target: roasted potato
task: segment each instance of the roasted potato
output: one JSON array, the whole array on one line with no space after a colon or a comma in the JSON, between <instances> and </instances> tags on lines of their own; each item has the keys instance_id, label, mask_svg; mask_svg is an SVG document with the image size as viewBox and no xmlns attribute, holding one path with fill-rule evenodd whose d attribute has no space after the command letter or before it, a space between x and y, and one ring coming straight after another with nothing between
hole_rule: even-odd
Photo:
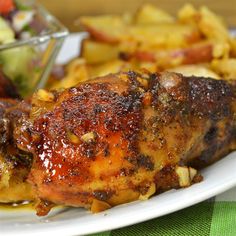
<instances>
[{"instance_id":1,"label":"roasted potato","mask_svg":"<svg viewBox=\"0 0 236 236\"><path fill-rule=\"evenodd\" d=\"M206 7L201 7L200 10L200 19L198 23L199 24L199 28L201 31L207 38L212 39L223 41L228 41L229 39L229 32L227 28L223 22L221 18L211 11Z\"/></svg>"},{"instance_id":2,"label":"roasted potato","mask_svg":"<svg viewBox=\"0 0 236 236\"><path fill-rule=\"evenodd\" d=\"M81 59L76 59L70 62L65 69L65 74L64 79L53 79L52 88L59 88L72 86L78 82L91 78L130 69L147 69L153 72L160 72L164 70L170 70L188 75L197 75L205 77L222 78L236 78L236 39L231 37L226 26L220 17L206 7L195 8L192 4L187 4L179 10L176 18L153 5L149 4L145 4L138 9L134 14L128 13L121 15L109 15L85 17L81 17L79 21L90 34L89 38L83 41L80 55Z\"/></svg>"},{"instance_id":3,"label":"roasted potato","mask_svg":"<svg viewBox=\"0 0 236 236\"><path fill-rule=\"evenodd\" d=\"M146 24L142 25L134 24L130 25L126 24L122 17L114 16L95 16L93 17L82 17L80 21L87 31L90 33L91 37L98 41L111 44L120 43L126 43L132 41L138 44L145 44L153 46L153 47L170 48L182 46L186 46L187 44L196 42L200 40L200 36L199 32L197 28L191 25L186 25L175 23L166 23Z\"/></svg>"},{"instance_id":4,"label":"roasted potato","mask_svg":"<svg viewBox=\"0 0 236 236\"><path fill-rule=\"evenodd\" d=\"M80 22L93 38L99 41L109 43L115 43L119 42L124 38L126 38L127 27L124 21L120 16L109 15L105 15L103 16L82 17L81 16L80 21Z\"/></svg>"},{"instance_id":5,"label":"roasted potato","mask_svg":"<svg viewBox=\"0 0 236 236\"><path fill-rule=\"evenodd\" d=\"M212 61L211 65L213 70L222 77L226 79L236 79L236 58L225 58L223 59L216 59Z\"/></svg>"},{"instance_id":6,"label":"roasted potato","mask_svg":"<svg viewBox=\"0 0 236 236\"><path fill-rule=\"evenodd\" d=\"M161 9L158 8L153 5L149 4L146 4L142 6L138 10L134 17L134 22L137 24L148 24L165 23L172 23L175 21L174 17L169 14Z\"/></svg>"},{"instance_id":7,"label":"roasted potato","mask_svg":"<svg viewBox=\"0 0 236 236\"><path fill-rule=\"evenodd\" d=\"M184 46L200 41L200 35L198 30L196 27L189 25L184 25L176 23L160 23L153 25L135 25L129 28L129 32L131 40L138 42L138 43L148 47L165 49L170 48L184 47Z\"/></svg>"},{"instance_id":8,"label":"roasted potato","mask_svg":"<svg viewBox=\"0 0 236 236\"><path fill-rule=\"evenodd\" d=\"M118 46L105 43L96 41L89 39L87 39L82 42L81 54L80 56L85 59L88 64L96 64L105 62L118 58L120 50Z\"/></svg>"},{"instance_id":9,"label":"roasted potato","mask_svg":"<svg viewBox=\"0 0 236 236\"><path fill-rule=\"evenodd\" d=\"M230 50L231 56L236 57L236 38L231 38L230 41L230 47L231 45Z\"/></svg>"},{"instance_id":10,"label":"roasted potato","mask_svg":"<svg viewBox=\"0 0 236 236\"><path fill-rule=\"evenodd\" d=\"M212 43L208 42L201 42L203 43L193 44L192 46L184 48L180 48L171 50L157 50L141 51L137 51L135 55L135 57L139 60L143 61L156 62L156 64L162 67L163 69L166 68L174 67L183 64L193 64L197 63L208 62L212 60L213 56L213 47Z\"/></svg>"},{"instance_id":11,"label":"roasted potato","mask_svg":"<svg viewBox=\"0 0 236 236\"><path fill-rule=\"evenodd\" d=\"M177 67L167 70L170 71L180 73L184 75L185 76L193 76L208 77L218 79L220 79L219 75L214 72L213 70L209 69L209 66L205 65L184 65L182 66Z\"/></svg>"},{"instance_id":12,"label":"roasted potato","mask_svg":"<svg viewBox=\"0 0 236 236\"><path fill-rule=\"evenodd\" d=\"M190 4L186 4L179 10L178 14L178 18L182 23L189 24L196 24L199 29L204 36L209 39L220 40L218 41L228 42L230 37L229 34L228 30L221 18L218 16L208 8L204 6L202 7L198 10L195 8Z\"/></svg>"}]
</instances>

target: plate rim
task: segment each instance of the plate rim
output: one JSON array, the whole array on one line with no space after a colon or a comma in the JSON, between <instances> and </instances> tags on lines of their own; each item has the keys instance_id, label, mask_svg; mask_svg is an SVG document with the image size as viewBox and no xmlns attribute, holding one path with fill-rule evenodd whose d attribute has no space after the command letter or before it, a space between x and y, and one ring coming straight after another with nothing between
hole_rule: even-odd
<instances>
[{"instance_id":1,"label":"plate rim","mask_svg":"<svg viewBox=\"0 0 236 236\"><path fill-rule=\"evenodd\" d=\"M9 236L18 235L26 235L24 236L33 235L51 235L52 233L66 236L73 235L84 235L108 231L127 226L140 223L145 221L163 216L169 214L196 204L221 193L235 186L236 186L236 172L229 176L225 176L225 178L221 179L220 183L216 182L213 184L210 180L215 176L214 169L220 168L225 165L229 167L233 166L232 163L236 164L236 152L232 152L228 156L203 170L203 176L206 175L205 180L188 188L168 191L159 195L157 195L146 201L137 201L112 208L104 212L93 215L94 214L88 214L84 211L86 217L93 218L100 217L89 223L89 227L81 227L78 223L81 219L75 219L63 222L59 225L54 225L58 221L51 221L49 227L45 225L39 229L37 224L30 230L22 231L10 230L6 231L0 222L1 230L3 227L3 234ZM170 200L170 204L166 209L159 212L157 203L159 198L161 202L165 197ZM180 195L182 191L184 197L182 202L174 203L174 197ZM45 220L44 224L47 223L47 216L43 219L39 218L39 221ZM203 190L199 195L194 193L199 190ZM209 184L209 180L212 188L205 187ZM140 205L144 205L144 209L139 208ZM187 199L190 195L193 199ZM135 217L129 217L136 213ZM115 216L111 214L115 211ZM76 210L76 208L71 208L72 210ZM152 209L150 206L153 202ZM149 206L145 209L145 205ZM219 179L220 175L216 177ZM120 220L121 216L123 220Z\"/></svg>"}]
</instances>

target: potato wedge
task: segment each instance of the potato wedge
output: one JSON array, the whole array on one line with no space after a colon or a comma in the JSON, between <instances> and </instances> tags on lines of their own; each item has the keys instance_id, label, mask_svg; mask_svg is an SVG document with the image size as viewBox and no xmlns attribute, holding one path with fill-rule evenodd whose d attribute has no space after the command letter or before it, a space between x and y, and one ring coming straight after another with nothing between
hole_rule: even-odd
<instances>
[{"instance_id":1,"label":"potato wedge","mask_svg":"<svg viewBox=\"0 0 236 236\"><path fill-rule=\"evenodd\" d=\"M174 18L174 17L169 14L161 9L160 9L153 5L149 4L146 4L142 6L141 7L137 12L134 18L134 22L137 24L148 24L165 23L173 23L175 19Z\"/></svg>"},{"instance_id":2,"label":"potato wedge","mask_svg":"<svg viewBox=\"0 0 236 236\"><path fill-rule=\"evenodd\" d=\"M220 17L206 7L195 8L191 4L187 4L179 11L176 19L164 11L151 4L146 4L138 9L135 14L129 13L122 15L108 15L88 17L81 17L80 22L90 34L90 38L83 41L81 52L81 57L85 59L84 64L73 71L76 75L70 77L68 69L68 74L65 78L67 82L59 82L63 84L72 84L76 81L87 79L90 77L101 76L110 73L117 72L122 70L146 68L153 72L159 72L171 68L175 71L184 73L186 75L197 75L205 77L212 77L218 79L222 76L226 78L235 77L235 59L229 57L236 57L236 39L230 37L229 32Z\"/></svg>"},{"instance_id":3,"label":"potato wedge","mask_svg":"<svg viewBox=\"0 0 236 236\"><path fill-rule=\"evenodd\" d=\"M151 24L138 25L132 24L134 25L127 24L123 18L118 16L109 16L108 15L104 16L82 17L80 20L81 23L90 34L92 38L98 41L113 44L128 42L135 42L138 44L142 43L144 44L153 45L157 47L173 48L182 46L199 41L201 38L199 32L197 28L191 25L186 25L175 23L156 23L155 25Z\"/></svg>"},{"instance_id":4,"label":"potato wedge","mask_svg":"<svg viewBox=\"0 0 236 236\"><path fill-rule=\"evenodd\" d=\"M183 6L178 13L178 19L182 22L186 24L193 24L197 25L202 34L208 39L211 39L221 41L226 41L228 42L230 37L229 34L228 30L221 18L205 6L202 7L198 10L195 8L190 4L187 4Z\"/></svg>"},{"instance_id":5,"label":"potato wedge","mask_svg":"<svg viewBox=\"0 0 236 236\"><path fill-rule=\"evenodd\" d=\"M236 58L226 58L224 59L219 59L213 60L211 64L212 68L216 73L220 75L225 79L235 79L236 81Z\"/></svg>"},{"instance_id":6,"label":"potato wedge","mask_svg":"<svg viewBox=\"0 0 236 236\"><path fill-rule=\"evenodd\" d=\"M218 75L212 70L207 67L208 66L202 65L182 65L184 66L180 66L173 68L167 70L170 71L183 74L185 76L193 76L208 77L216 79L220 79L219 75Z\"/></svg>"},{"instance_id":7,"label":"potato wedge","mask_svg":"<svg viewBox=\"0 0 236 236\"><path fill-rule=\"evenodd\" d=\"M113 45L96 41L89 39L87 39L82 42L81 54L80 56L84 58L88 64L96 64L106 62L113 59L118 58L119 54L119 48L117 45Z\"/></svg>"},{"instance_id":8,"label":"potato wedge","mask_svg":"<svg viewBox=\"0 0 236 236\"><path fill-rule=\"evenodd\" d=\"M229 32L222 19L213 12L206 7L201 7L200 9L200 13L199 28L204 35L208 38L210 39L214 39L222 41L228 41L230 37L229 34Z\"/></svg>"},{"instance_id":9,"label":"potato wedge","mask_svg":"<svg viewBox=\"0 0 236 236\"><path fill-rule=\"evenodd\" d=\"M80 22L90 34L91 36L92 37L99 41L110 43L116 43L120 41L121 41L121 39L125 37L126 38L127 28L125 23L122 17L113 15L101 15L103 16L82 17L80 18Z\"/></svg>"},{"instance_id":10,"label":"potato wedge","mask_svg":"<svg viewBox=\"0 0 236 236\"><path fill-rule=\"evenodd\" d=\"M181 8L180 9L177 14L177 17L179 21L185 24L190 24L197 25L197 21L199 20L200 16L198 10L191 4L187 3Z\"/></svg>"},{"instance_id":11,"label":"potato wedge","mask_svg":"<svg viewBox=\"0 0 236 236\"><path fill-rule=\"evenodd\" d=\"M233 57L236 57L236 38L231 38L230 41L230 52Z\"/></svg>"},{"instance_id":12,"label":"potato wedge","mask_svg":"<svg viewBox=\"0 0 236 236\"><path fill-rule=\"evenodd\" d=\"M174 23L161 23L153 25L135 25L130 28L129 34L131 39L139 43L143 44L143 47L165 48L174 48L187 46L189 44L197 42L201 40L201 38L198 30L196 27L189 25L185 25Z\"/></svg>"},{"instance_id":13,"label":"potato wedge","mask_svg":"<svg viewBox=\"0 0 236 236\"><path fill-rule=\"evenodd\" d=\"M135 57L139 60L143 61L156 62L156 64L164 69L184 64L193 64L197 63L210 62L213 58L213 51L214 45L210 42L205 42L201 43L195 44L190 47L171 50L157 50L141 51L137 51L134 56Z\"/></svg>"},{"instance_id":14,"label":"potato wedge","mask_svg":"<svg viewBox=\"0 0 236 236\"><path fill-rule=\"evenodd\" d=\"M214 59L221 58L226 58L229 53L230 48L228 43L224 42L216 41L203 41L193 44L187 47L165 50L163 49L161 50L153 48L142 49L142 48L138 49L134 54L134 56L137 60L150 62L155 62L164 69L166 68L173 67L184 64L193 64L200 63L209 62Z\"/></svg>"}]
</instances>

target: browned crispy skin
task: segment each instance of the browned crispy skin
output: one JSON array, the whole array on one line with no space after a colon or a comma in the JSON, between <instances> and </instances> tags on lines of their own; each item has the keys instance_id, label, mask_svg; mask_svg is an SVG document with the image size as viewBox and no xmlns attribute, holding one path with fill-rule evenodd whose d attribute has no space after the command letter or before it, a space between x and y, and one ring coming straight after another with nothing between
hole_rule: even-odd
<instances>
[{"instance_id":1,"label":"browned crispy skin","mask_svg":"<svg viewBox=\"0 0 236 236\"><path fill-rule=\"evenodd\" d=\"M234 86L224 81L193 77L185 78L179 74L171 73L153 74L145 73L139 74L131 71L127 73L111 74L104 77L89 81L54 95L54 100L42 102L35 94L32 103L31 125L23 125L16 136L19 147L34 154L34 161L28 180L33 184L39 198L45 201L73 206L89 207L97 200L105 202L112 206L137 199L141 196L145 195L155 183L157 192L179 187L178 178L175 172L176 166L205 166L215 161L235 148L235 122L234 118L235 106L235 95Z\"/></svg>"}]
</instances>

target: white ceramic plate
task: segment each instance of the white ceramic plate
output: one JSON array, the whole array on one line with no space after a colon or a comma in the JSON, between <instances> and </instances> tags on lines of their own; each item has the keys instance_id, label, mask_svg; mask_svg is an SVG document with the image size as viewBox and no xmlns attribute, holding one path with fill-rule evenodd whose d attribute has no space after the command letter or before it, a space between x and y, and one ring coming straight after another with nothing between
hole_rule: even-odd
<instances>
[{"instance_id":1,"label":"white ceramic plate","mask_svg":"<svg viewBox=\"0 0 236 236\"><path fill-rule=\"evenodd\" d=\"M202 171L204 177L204 181L185 189L176 190L172 190L154 197L146 201L138 201L118 206L104 212L94 215L83 209L69 208L57 209L51 212L47 217L38 218L33 211L0 211L0 234L5 236L14 235L20 236L21 235L61 235L65 236L78 235L83 235L122 227L165 215L192 205L212 197L229 189L236 185L236 173L235 169L236 163L236 152L229 155L220 161ZM58 60L64 62L72 57L77 55L79 48L78 40L83 36L74 35L67 40Z\"/></svg>"}]
</instances>

